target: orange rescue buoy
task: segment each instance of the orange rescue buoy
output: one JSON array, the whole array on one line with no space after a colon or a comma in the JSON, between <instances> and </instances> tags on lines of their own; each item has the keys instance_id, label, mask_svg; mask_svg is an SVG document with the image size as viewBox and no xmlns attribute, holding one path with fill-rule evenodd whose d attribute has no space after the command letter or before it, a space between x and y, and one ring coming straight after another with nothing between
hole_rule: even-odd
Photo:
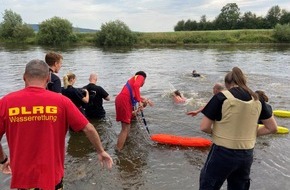
<instances>
[{"instance_id":1,"label":"orange rescue buoy","mask_svg":"<svg viewBox=\"0 0 290 190\"><path fill-rule=\"evenodd\" d=\"M152 135L151 136L151 140L152 140L159 143L164 144L177 145L181 146L200 147L207 147L211 145L212 144L211 140L205 139L207 138L197 137L193 137L179 136L167 134L154 134Z\"/></svg>"}]
</instances>

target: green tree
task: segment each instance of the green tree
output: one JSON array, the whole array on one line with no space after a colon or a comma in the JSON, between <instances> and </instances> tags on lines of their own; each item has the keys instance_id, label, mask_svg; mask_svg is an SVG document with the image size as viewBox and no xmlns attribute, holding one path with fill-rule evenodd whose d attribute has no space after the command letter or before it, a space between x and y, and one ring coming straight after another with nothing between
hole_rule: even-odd
<instances>
[{"instance_id":1,"label":"green tree","mask_svg":"<svg viewBox=\"0 0 290 190\"><path fill-rule=\"evenodd\" d=\"M201 30L206 30L207 28L208 23L207 22L206 15L202 15L200 19L200 21L198 25L198 29Z\"/></svg>"},{"instance_id":2,"label":"green tree","mask_svg":"<svg viewBox=\"0 0 290 190\"><path fill-rule=\"evenodd\" d=\"M72 25L67 19L63 19L58 17L53 17L53 18L43 21L39 26L39 31L37 35L39 44L52 45L59 45L70 42L74 42L76 37L74 33L73 34L73 29Z\"/></svg>"},{"instance_id":3,"label":"green tree","mask_svg":"<svg viewBox=\"0 0 290 190\"><path fill-rule=\"evenodd\" d=\"M197 30L197 28L198 26L196 21L195 20L191 21L189 18L184 24L184 30L186 31L190 31Z\"/></svg>"},{"instance_id":4,"label":"green tree","mask_svg":"<svg viewBox=\"0 0 290 190\"><path fill-rule=\"evenodd\" d=\"M115 20L104 24L102 24L101 29L100 31L96 33L96 45L99 46L113 47L116 46L131 46L136 43L137 39L136 35L135 35L125 23L119 20Z\"/></svg>"},{"instance_id":5,"label":"green tree","mask_svg":"<svg viewBox=\"0 0 290 190\"><path fill-rule=\"evenodd\" d=\"M20 15L16 13L11 10L5 10L3 17L3 21L4 22L0 23L0 35L2 38L14 41L22 41L29 37L30 37L34 35L34 32L32 28L28 25L24 23L23 23L22 19Z\"/></svg>"},{"instance_id":6,"label":"green tree","mask_svg":"<svg viewBox=\"0 0 290 190\"><path fill-rule=\"evenodd\" d=\"M224 6L221 10L221 12L216 19L216 21L215 22L219 30L220 29L236 29L239 21L240 13L241 15L240 10L237 4L235 3L228 3L228 4Z\"/></svg>"},{"instance_id":7,"label":"green tree","mask_svg":"<svg viewBox=\"0 0 290 190\"><path fill-rule=\"evenodd\" d=\"M184 20L180 20L182 21L178 21L177 25L174 27L174 31L184 31L184 27L185 23Z\"/></svg>"},{"instance_id":8,"label":"green tree","mask_svg":"<svg viewBox=\"0 0 290 190\"><path fill-rule=\"evenodd\" d=\"M243 16L241 18L241 28L246 29L257 29L259 27L258 24L259 21L256 15L249 11L250 12L245 12Z\"/></svg>"},{"instance_id":9,"label":"green tree","mask_svg":"<svg viewBox=\"0 0 290 190\"><path fill-rule=\"evenodd\" d=\"M268 24L269 29L270 28L274 28L276 25L277 24L278 24L282 15L282 11L278 5L275 6L271 7L273 8L270 8L266 16L266 20Z\"/></svg>"},{"instance_id":10,"label":"green tree","mask_svg":"<svg viewBox=\"0 0 290 190\"><path fill-rule=\"evenodd\" d=\"M289 12L284 9L283 8L282 13L280 20L280 24L289 24L290 22L290 12Z\"/></svg>"}]
</instances>

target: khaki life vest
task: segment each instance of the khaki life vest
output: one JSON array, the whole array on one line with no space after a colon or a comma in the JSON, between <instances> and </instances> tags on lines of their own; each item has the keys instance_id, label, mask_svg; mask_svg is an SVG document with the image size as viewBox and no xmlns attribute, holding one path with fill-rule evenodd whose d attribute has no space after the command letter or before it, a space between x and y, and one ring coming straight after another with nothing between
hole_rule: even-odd
<instances>
[{"instance_id":1,"label":"khaki life vest","mask_svg":"<svg viewBox=\"0 0 290 190\"><path fill-rule=\"evenodd\" d=\"M259 100L254 100L253 98L249 101L243 101L236 98L228 91L221 91L227 98L223 103L222 108L222 117L220 121L215 121L213 125L213 129L212 133L213 141L216 145L222 146L231 149L250 149L254 148L256 140L258 126L257 123L259 116L261 112L261 104Z\"/></svg>"}]
</instances>

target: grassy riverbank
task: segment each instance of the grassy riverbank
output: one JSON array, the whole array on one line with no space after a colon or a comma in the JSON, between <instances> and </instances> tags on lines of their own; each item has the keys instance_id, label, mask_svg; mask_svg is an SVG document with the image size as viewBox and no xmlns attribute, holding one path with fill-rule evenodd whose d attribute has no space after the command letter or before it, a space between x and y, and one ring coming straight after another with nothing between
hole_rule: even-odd
<instances>
[{"instance_id":1,"label":"grassy riverbank","mask_svg":"<svg viewBox=\"0 0 290 190\"><path fill-rule=\"evenodd\" d=\"M205 31L190 31L168 32L135 32L137 40L134 46L137 47L165 46L185 46L199 44L228 44L251 43L275 43L277 42L273 35L273 29L253 30L247 29L245 30L227 30ZM76 40L73 45L85 46L88 45L95 45L96 33L75 33L76 37ZM37 44L37 40L35 36L27 39L24 43L31 44ZM14 43L20 43L18 42L11 42Z\"/></svg>"},{"instance_id":2,"label":"grassy riverbank","mask_svg":"<svg viewBox=\"0 0 290 190\"><path fill-rule=\"evenodd\" d=\"M178 46L200 44L227 44L250 43L276 43L276 40L273 36L273 30L268 29L260 30L250 30L229 30L207 31L190 31L168 32L148 32L144 33L140 32L136 32L137 38L136 47L142 46L143 47L160 45L167 46ZM81 33L77 34L78 38L78 45L94 45L95 33Z\"/></svg>"},{"instance_id":3,"label":"grassy riverbank","mask_svg":"<svg viewBox=\"0 0 290 190\"><path fill-rule=\"evenodd\" d=\"M273 37L273 30L220 30L218 31L188 31L157 33L137 33L138 36L137 45L148 46L156 44L173 45L181 45L202 44L215 44L228 43L232 44L239 43L274 43L277 41Z\"/></svg>"}]
</instances>

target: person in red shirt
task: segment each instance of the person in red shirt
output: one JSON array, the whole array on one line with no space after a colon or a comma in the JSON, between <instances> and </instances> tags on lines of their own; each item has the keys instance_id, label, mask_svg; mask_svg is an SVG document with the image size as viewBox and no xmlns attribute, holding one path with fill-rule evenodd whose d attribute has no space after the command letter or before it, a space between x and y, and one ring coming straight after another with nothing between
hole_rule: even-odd
<instances>
[{"instance_id":1,"label":"person in red shirt","mask_svg":"<svg viewBox=\"0 0 290 190\"><path fill-rule=\"evenodd\" d=\"M0 100L0 141L5 133L9 149L9 158L4 152L0 143L0 162L5 173L12 173L11 188L23 189L38 188L43 190L62 189L62 180L64 176L65 142L65 137L69 126L75 131L83 131L96 149L99 161L109 169L112 167L112 159L108 153L104 151L103 147L98 134L94 127L68 98L60 94L45 89L46 85L49 80L49 67L44 61L38 60L32 60L26 66L23 78L25 82L25 88L7 95Z\"/></svg>"},{"instance_id":2,"label":"person in red shirt","mask_svg":"<svg viewBox=\"0 0 290 190\"><path fill-rule=\"evenodd\" d=\"M134 109L134 105L135 107L138 103L138 110L142 110L144 106L144 102L148 103L151 107L153 104L150 100L143 97L141 97L140 90L140 88L144 85L146 77L146 73L143 71L138 71L133 77L128 80L126 84L121 91L117 96L115 100L116 117L116 121L121 123L122 128L118 137L117 144L117 150L120 151L122 150L130 130L131 124L132 115L136 109Z\"/></svg>"}]
</instances>

